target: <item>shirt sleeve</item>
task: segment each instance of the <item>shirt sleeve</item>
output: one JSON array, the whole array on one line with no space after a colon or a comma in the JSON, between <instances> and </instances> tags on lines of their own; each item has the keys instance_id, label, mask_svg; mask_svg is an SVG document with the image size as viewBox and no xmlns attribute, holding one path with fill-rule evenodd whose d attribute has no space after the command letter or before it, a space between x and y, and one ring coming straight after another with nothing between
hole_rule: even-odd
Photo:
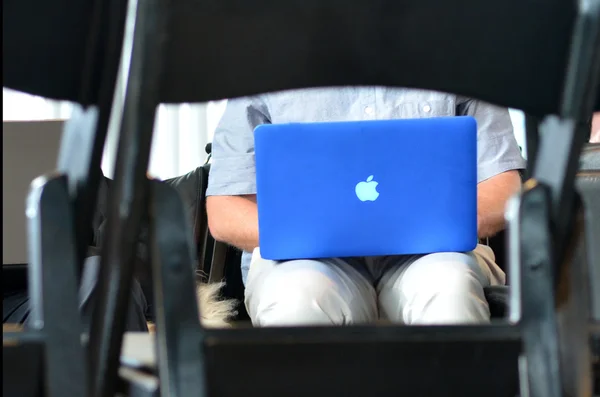
<instances>
[{"instance_id":1,"label":"shirt sleeve","mask_svg":"<svg viewBox=\"0 0 600 397\"><path fill-rule=\"evenodd\" d=\"M229 99L225 111L215 131L212 144L211 161L211 166L206 196L231 196L256 194L256 178L254 148L254 128L261 124L270 123L267 106L259 96Z\"/></svg>"},{"instance_id":2,"label":"shirt sleeve","mask_svg":"<svg viewBox=\"0 0 600 397\"><path fill-rule=\"evenodd\" d=\"M526 164L514 135L513 126L508 109L473 99L468 99L458 106L457 114L473 116L477 120L478 130L477 148L478 152L478 183L504 172L512 170L520 170L525 168Z\"/></svg>"}]
</instances>

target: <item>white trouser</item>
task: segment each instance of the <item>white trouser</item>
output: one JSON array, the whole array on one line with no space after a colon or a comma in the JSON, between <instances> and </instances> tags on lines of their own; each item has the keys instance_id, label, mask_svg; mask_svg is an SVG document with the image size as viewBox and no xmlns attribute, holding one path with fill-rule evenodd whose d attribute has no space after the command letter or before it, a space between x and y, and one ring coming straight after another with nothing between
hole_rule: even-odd
<instances>
[{"instance_id":1,"label":"white trouser","mask_svg":"<svg viewBox=\"0 0 600 397\"><path fill-rule=\"evenodd\" d=\"M480 244L472 253L437 253L419 256L396 256L369 258L354 258L319 260L297 260L280 262L262 259L258 248L254 251L246 285L246 306L254 326L327 325L338 325L371 322L380 318L404 324L431 324L484 323L489 321L490 314L483 290L485 286L505 284L505 273L495 264L495 256L489 247Z\"/></svg>"}]
</instances>

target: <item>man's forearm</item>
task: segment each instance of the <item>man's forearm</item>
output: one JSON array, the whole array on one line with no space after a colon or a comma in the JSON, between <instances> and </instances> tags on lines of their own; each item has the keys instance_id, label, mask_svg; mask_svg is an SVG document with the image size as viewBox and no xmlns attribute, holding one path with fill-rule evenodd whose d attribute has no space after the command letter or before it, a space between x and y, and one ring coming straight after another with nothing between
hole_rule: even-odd
<instances>
[{"instance_id":1,"label":"man's forearm","mask_svg":"<svg viewBox=\"0 0 600 397\"><path fill-rule=\"evenodd\" d=\"M600 143L600 112L596 112L593 116L592 123L592 127L590 141L592 143Z\"/></svg>"},{"instance_id":2,"label":"man's forearm","mask_svg":"<svg viewBox=\"0 0 600 397\"><path fill-rule=\"evenodd\" d=\"M487 238L493 236L505 228L505 222L504 211L500 211L492 213L489 212L482 215L478 215L478 238Z\"/></svg>"},{"instance_id":3,"label":"man's forearm","mask_svg":"<svg viewBox=\"0 0 600 397\"><path fill-rule=\"evenodd\" d=\"M215 196L207 198L207 211L210 231L212 235L217 241L221 241L246 251L251 252L257 247L259 242L258 233L258 213L255 196Z\"/></svg>"},{"instance_id":4,"label":"man's forearm","mask_svg":"<svg viewBox=\"0 0 600 397\"><path fill-rule=\"evenodd\" d=\"M505 210L506 204L509 198L520 189L521 183L520 177L517 171L510 171L497 175L483 182L478 185L478 234L480 238L491 237L505 228Z\"/></svg>"}]
</instances>

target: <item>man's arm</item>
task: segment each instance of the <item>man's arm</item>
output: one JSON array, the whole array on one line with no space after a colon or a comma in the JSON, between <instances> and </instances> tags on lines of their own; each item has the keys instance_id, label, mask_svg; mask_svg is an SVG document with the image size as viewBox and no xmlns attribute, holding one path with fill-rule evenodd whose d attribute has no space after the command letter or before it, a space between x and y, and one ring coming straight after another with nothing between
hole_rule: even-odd
<instances>
[{"instance_id":1,"label":"man's arm","mask_svg":"<svg viewBox=\"0 0 600 397\"><path fill-rule=\"evenodd\" d=\"M497 175L482 182L478 185L478 234L480 238L491 237L505 228L505 210L506 204L509 198L521 188L521 179L518 171L512 170Z\"/></svg>"},{"instance_id":2,"label":"man's arm","mask_svg":"<svg viewBox=\"0 0 600 397\"><path fill-rule=\"evenodd\" d=\"M206 205L209 229L212 235L216 240L224 242L250 252L258 245L258 214L256 202L256 184L253 130L258 125L270 122L267 108L261 97L250 97L229 100L225 111L214 134L212 145L212 158L207 195Z\"/></svg>"},{"instance_id":3,"label":"man's arm","mask_svg":"<svg viewBox=\"0 0 600 397\"><path fill-rule=\"evenodd\" d=\"M518 170L525 168L525 161L522 156L513 132L513 128L508 109L472 99L465 99L458 104L457 113L461 115L472 115L477 121L478 131L478 233L480 238L490 237L505 228L504 213L506 204L509 198L520 188L521 182Z\"/></svg>"},{"instance_id":4,"label":"man's arm","mask_svg":"<svg viewBox=\"0 0 600 397\"><path fill-rule=\"evenodd\" d=\"M590 143L600 143L600 112L596 112L593 116L592 121L591 134L590 139Z\"/></svg>"},{"instance_id":5,"label":"man's arm","mask_svg":"<svg viewBox=\"0 0 600 397\"><path fill-rule=\"evenodd\" d=\"M206 202L207 208L209 227L211 234L215 240L225 242L240 249L251 252L258 246L258 214L255 195L246 195L242 196L214 196L208 197Z\"/></svg>"}]
</instances>

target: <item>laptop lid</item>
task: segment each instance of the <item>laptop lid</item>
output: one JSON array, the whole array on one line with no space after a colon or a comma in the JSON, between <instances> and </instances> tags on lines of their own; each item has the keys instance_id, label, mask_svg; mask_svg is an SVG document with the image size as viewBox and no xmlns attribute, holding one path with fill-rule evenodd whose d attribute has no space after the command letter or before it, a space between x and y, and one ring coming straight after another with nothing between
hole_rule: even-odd
<instances>
[{"instance_id":1,"label":"laptop lid","mask_svg":"<svg viewBox=\"0 0 600 397\"><path fill-rule=\"evenodd\" d=\"M27 232L25 210L25 204L31 182L39 176L56 169L57 158L64 121L60 120L46 120L42 121L3 121L3 193L3 265L28 264L27 245Z\"/></svg>"},{"instance_id":2,"label":"laptop lid","mask_svg":"<svg viewBox=\"0 0 600 397\"><path fill-rule=\"evenodd\" d=\"M255 146L260 247L263 258L277 260L302 258L396 255L441 252L465 252L474 249L477 243L477 126L474 117L459 117L319 123L266 124L255 128Z\"/></svg>"}]
</instances>

